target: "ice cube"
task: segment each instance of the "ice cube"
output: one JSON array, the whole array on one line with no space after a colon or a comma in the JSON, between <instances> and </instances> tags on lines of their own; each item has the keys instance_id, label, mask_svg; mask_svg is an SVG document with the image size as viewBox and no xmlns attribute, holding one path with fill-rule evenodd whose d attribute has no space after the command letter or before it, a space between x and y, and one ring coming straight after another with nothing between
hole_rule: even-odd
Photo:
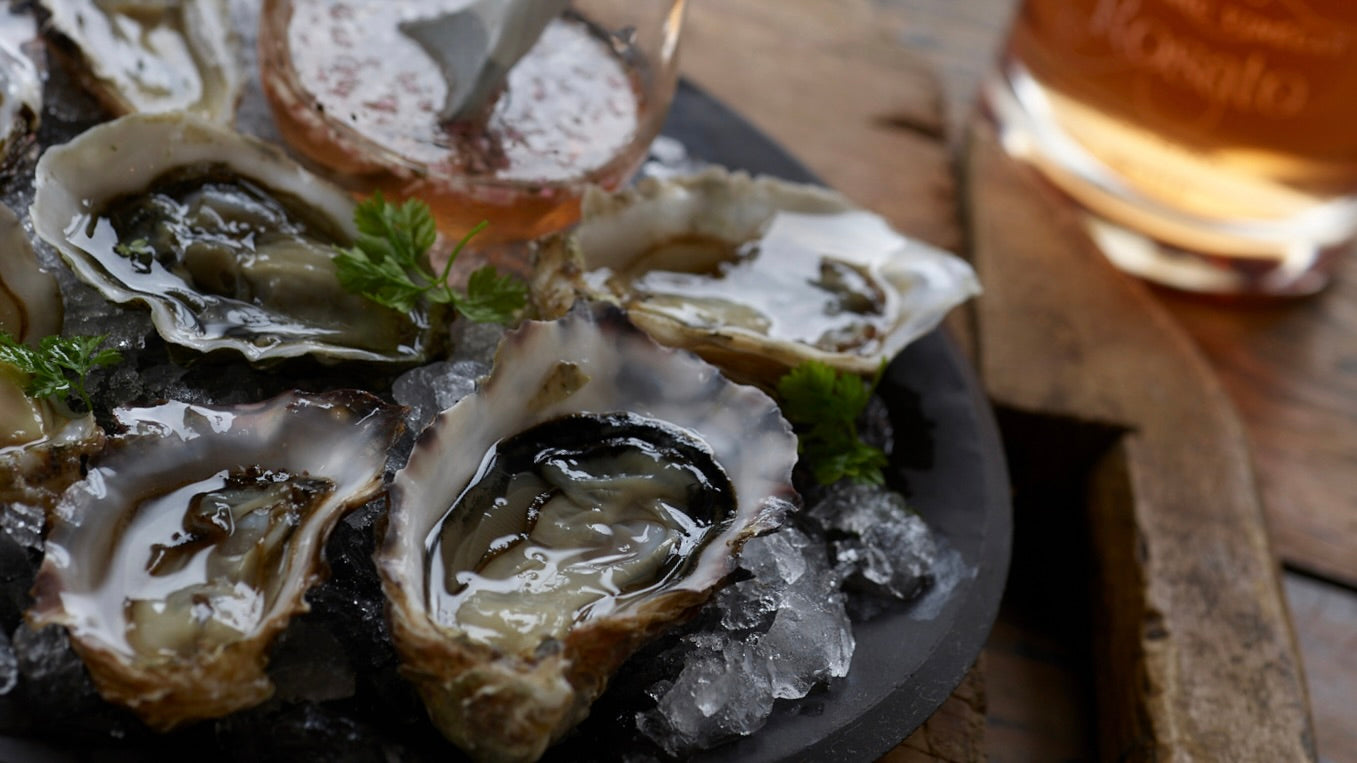
<instances>
[{"instance_id":1,"label":"ice cube","mask_svg":"<svg viewBox=\"0 0 1357 763\"><path fill-rule=\"evenodd\" d=\"M842 594L813 598L800 592L792 592L779 609L768 631L760 636L757 642L758 655L768 668L771 688L775 697L786 699L802 698L817 684L829 678L846 676L856 646Z\"/></svg>"},{"instance_id":2,"label":"ice cube","mask_svg":"<svg viewBox=\"0 0 1357 763\"><path fill-rule=\"evenodd\" d=\"M740 553L739 560L740 567L754 574L754 578L768 585L775 581L789 583L801 578L807 571L807 561L802 551L811 542L805 535L794 528L787 528L780 531L751 539L746 542Z\"/></svg>"},{"instance_id":3,"label":"ice cube","mask_svg":"<svg viewBox=\"0 0 1357 763\"><path fill-rule=\"evenodd\" d=\"M840 482L826 489L807 507L806 516L834 539L835 560L851 568L850 583L876 594L907 600L916 596L927 586L937 555L936 539L922 518L908 508L903 496L884 487Z\"/></svg>"},{"instance_id":4,"label":"ice cube","mask_svg":"<svg viewBox=\"0 0 1357 763\"><path fill-rule=\"evenodd\" d=\"M407 429L415 434L421 431L440 412L450 407L463 397L474 391L478 379L489 371L489 366L479 361L464 359L452 361L440 361L413 369L398 377L393 384L393 395L397 401L411 410L407 415Z\"/></svg>"},{"instance_id":5,"label":"ice cube","mask_svg":"<svg viewBox=\"0 0 1357 763\"><path fill-rule=\"evenodd\" d=\"M862 576L883 591L903 600L908 600L918 595L930 580L937 556L937 546L931 531L918 515L908 515L895 521L870 528L861 536L863 557Z\"/></svg>"},{"instance_id":6,"label":"ice cube","mask_svg":"<svg viewBox=\"0 0 1357 763\"><path fill-rule=\"evenodd\" d=\"M721 624L728 629L738 631L756 628L765 629L771 621L771 617L782 601L781 591L762 583L757 579L750 579L727 586L718 593L716 605L721 610Z\"/></svg>"},{"instance_id":7,"label":"ice cube","mask_svg":"<svg viewBox=\"0 0 1357 763\"><path fill-rule=\"evenodd\" d=\"M44 547L42 534L45 518L44 510L40 507L20 502L5 505L0 512L0 531L17 545L41 553Z\"/></svg>"},{"instance_id":8,"label":"ice cube","mask_svg":"<svg viewBox=\"0 0 1357 763\"><path fill-rule=\"evenodd\" d=\"M734 640L720 652L703 654L688 663L669 690L660 699L654 712L641 715L638 720L642 730L673 755L681 755L695 747L705 748L731 736L750 733L762 727L771 713L773 701L767 668L753 646Z\"/></svg>"}]
</instances>

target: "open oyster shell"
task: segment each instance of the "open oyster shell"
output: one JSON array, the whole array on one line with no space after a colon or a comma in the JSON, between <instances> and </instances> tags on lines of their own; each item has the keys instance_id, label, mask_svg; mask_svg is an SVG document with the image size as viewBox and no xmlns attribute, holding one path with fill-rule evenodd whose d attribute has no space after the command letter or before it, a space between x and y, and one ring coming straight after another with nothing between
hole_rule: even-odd
<instances>
[{"instance_id":1,"label":"open oyster shell","mask_svg":"<svg viewBox=\"0 0 1357 763\"><path fill-rule=\"evenodd\" d=\"M62 324L63 304L56 279L40 268L30 242L17 215L8 207L0 204L0 327L21 342L34 346L43 337L60 333Z\"/></svg>"},{"instance_id":2,"label":"open oyster shell","mask_svg":"<svg viewBox=\"0 0 1357 763\"><path fill-rule=\"evenodd\" d=\"M81 476L81 457L102 447L103 437L89 414L79 416L52 401L31 399L25 392L28 380L22 372L0 361L0 504L19 502L49 509L61 491ZM44 337L61 332L63 305L56 279L41 269L19 218L6 206L0 204L0 328L16 339L33 347Z\"/></svg>"},{"instance_id":3,"label":"open oyster shell","mask_svg":"<svg viewBox=\"0 0 1357 763\"><path fill-rule=\"evenodd\" d=\"M500 345L493 372L476 392L441 414L420 437L408 464L391 484L389 523L377 557L403 673L415 683L437 728L478 760L532 760L583 718L618 666L639 646L693 611L734 568L734 556L747 538L775 526L797 498L789 480L796 457L796 438L770 398L755 388L730 383L711 366L690 354L661 347L628 323L614 307L578 311L556 322L527 322ZM703 460L715 464L724 507L715 511L686 480ZM506 485L493 479L524 437L530 438ZM664 456L643 455L652 447Z\"/></svg>"},{"instance_id":4,"label":"open oyster shell","mask_svg":"<svg viewBox=\"0 0 1357 763\"><path fill-rule=\"evenodd\" d=\"M61 493L74 482L83 478L83 459L103 448L104 436L91 414L76 415L62 405L48 400L34 400L26 395L27 376L0 362L0 512L8 511L11 504L22 504L40 509L45 513L52 509Z\"/></svg>"},{"instance_id":5,"label":"open oyster shell","mask_svg":"<svg viewBox=\"0 0 1357 763\"><path fill-rule=\"evenodd\" d=\"M24 51L37 38L36 26L31 16L0 9L0 160L8 160L23 146L29 143L39 124L42 108L42 82L37 64Z\"/></svg>"},{"instance_id":6,"label":"open oyster shell","mask_svg":"<svg viewBox=\"0 0 1357 763\"><path fill-rule=\"evenodd\" d=\"M115 412L132 433L115 439L92 465L87 478L69 488L55 510L29 618L34 625L64 624L103 697L132 709L150 726L163 731L186 721L222 715L264 701L274 690L265 672L268 646L294 614L307 610L304 594L323 572L322 549L329 532L342 515L371 498L381 487L386 451L401 427L399 410L363 392L344 391L318 395L289 393L262 403L229 408L174 403Z\"/></svg>"},{"instance_id":7,"label":"open oyster shell","mask_svg":"<svg viewBox=\"0 0 1357 763\"><path fill-rule=\"evenodd\" d=\"M533 304L542 317L560 316L580 297L616 303L626 309L633 322L664 344L693 350L735 377L770 386L787 370L807 360L817 360L842 370L868 375L913 340L935 327L950 309L980 291L973 270L959 258L896 233L881 217L856 207L842 195L827 189L711 168L693 176L671 180L645 179L634 188L611 194L593 188L584 195L582 221L572 233L544 240L537 253L532 288Z\"/></svg>"},{"instance_id":8,"label":"open oyster shell","mask_svg":"<svg viewBox=\"0 0 1357 763\"><path fill-rule=\"evenodd\" d=\"M228 0L41 0L41 5L50 14L46 26L58 42L57 47L81 81L114 114L190 111L223 124L232 119L245 82Z\"/></svg>"},{"instance_id":9,"label":"open oyster shell","mask_svg":"<svg viewBox=\"0 0 1357 763\"><path fill-rule=\"evenodd\" d=\"M417 362L425 358L435 340L434 318L420 309L404 315L345 291L338 282L332 244L347 245L358 235L353 223L354 201L343 192L300 168L277 148L189 114L132 115L92 128L67 144L49 149L39 161L31 215L37 234L55 247L78 276L114 302L141 301L150 307L155 328L166 341L200 351L235 350L255 364L308 354L324 361Z\"/></svg>"}]
</instances>

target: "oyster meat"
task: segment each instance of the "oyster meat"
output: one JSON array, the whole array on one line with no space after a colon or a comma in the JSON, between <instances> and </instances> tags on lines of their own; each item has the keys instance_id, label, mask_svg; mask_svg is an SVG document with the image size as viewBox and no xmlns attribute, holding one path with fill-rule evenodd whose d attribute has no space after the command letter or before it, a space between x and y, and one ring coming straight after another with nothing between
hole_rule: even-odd
<instances>
[{"instance_id":1,"label":"oyster meat","mask_svg":"<svg viewBox=\"0 0 1357 763\"><path fill-rule=\"evenodd\" d=\"M189 111L222 123L231 122L244 85L244 77L228 0L40 0L49 17L47 27L58 43L57 47L81 81L113 114Z\"/></svg>"},{"instance_id":2,"label":"oyster meat","mask_svg":"<svg viewBox=\"0 0 1357 763\"><path fill-rule=\"evenodd\" d=\"M584 197L582 222L572 233L547 239L537 251L531 298L541 316L561 316L580 297L615 303L625 308L633 321L663 344L693 350L735 377L770 386L788 369L814 359L846 371L868 375L915 338L936 327L948 310L980 291L974 272L962 259L898 234L879 216L858 208L841 195L827 189L713 169L675 180L645 179L637 187L612 194L593 188Z\"/></svg>"},{"instance_id":3,"label":"oyster meat","mask_svg":"<svg viewBox=\"0 0 1357 763\"><path fill-rule=\"evenodd\" d=\"M54 246L79 277L114 302L139 301L149 305L156 329L166 341L200 351L235 350L257 363L310 354L324 361L352 360L411 363L424 359L434 339L433 317L420 308L405 315L344 291L338 280L333 245L349 245L358 234L352 222L354 203L346 194L303 170L274 147L188 114L131 115L91 129L71 142L48 150L38 163L32 218L37 234Z\"/></svg>"},{"instance_id":4,"label":"oyster meat","mask_svg":"<svg viewBox=\"0 0 1357 763\"><path fill-rule=\"evenodd\" d=\"M363 392L343 391L318 395L290 393L262 403L230 408L170 403L158 407L116 411L117 419L132 432L113 440L91 467L87 478L69 488L56 507L28 618L34 625L63 624L104 698L129 707L151 727L163 731L190 720L220 716L264 701L274 690L264 670L271 640L285 628L292 615L307 610L304 595L322 572L321 552L329 531L345 513L370 499L381 487L387 449L401 428L399 410Z\"/></svg>"},{"instance_id":5,"label":"oyster meat","mask_svg":"<svg viewBox=\"0 0 1357 763\"><path fill-rule=\"evenodd\" d=\"M790 481L797 441L773 401L758 389L728 382L711 366L692 355L661 347L628 323L616 308L581 309L556 322L529 322L507 336L497 354L494 369L481 387L436 418L391 486L389 523L377 557L403 673L415 683L437 728L478 760L533 760L583 718L616 669L639 646L692 612L733 569L736 553L747 538L776 526L797 498Z\"/></svg>"}]
</instances>

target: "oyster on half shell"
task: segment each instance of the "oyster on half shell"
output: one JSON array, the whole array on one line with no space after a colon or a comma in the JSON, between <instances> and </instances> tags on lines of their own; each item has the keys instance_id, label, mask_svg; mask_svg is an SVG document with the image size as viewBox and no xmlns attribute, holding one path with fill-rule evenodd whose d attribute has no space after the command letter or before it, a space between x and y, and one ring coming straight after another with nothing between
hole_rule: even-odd
<instances>
[{"instance_id":1,"label":"oyster on half shell","mask_svg":"<svg viewBox=\"0 0 1357 763\"><path fill-rule=\"evenodd\" d=\"M20 370L0 361L0 504L20 502L49 509L61 491L81 476L81 458L102 446L103 437L90 414L77 415L55 401L28 397L28 377ZM0 328L22 343L36 347L42 338L61 332L63 305L56 279L41 269L19 218L6 206L0 204Z\"/></svg>"},{"instance_id":2,"label":"oyster on half shell","mask_svg":"<svg viewBox=\"0 0 1357 763\"><path fill-rule=\"evenodd\" d=\"M46 28L57 38L58 48L84 85L115 114L190 111L221 123L231 122L245 82L228 0L39 0L49 15Z\"/></svg>"},{"instance_id":3,"label":"oyster on half shell","mask_svg":"<svg viewBox=\"0 0 1357 763\"><path fill-rule=\"evenodd\" d=\"M0 512L7 511L10 504L24 504L49 512L67 486L83 477L83 459L103 448L104 436L91 413L77 415L58 402L45 399L34 399L25 394L28 380L25 374L6 364L0 362Z\"/></svg>"},{"instance_id":4,"label":"oyster on half shell","mask_svg":"<svg viewBox=\"0 0 1357 763\"><path fill-rule=\"evenodd\" d=\"M35 347L42 337L60 333L62 325L63 305L57 281L53 276L40 268L31 244L17 215L7 206L0 204L0 327L21 342Z\"/></svg>"},{"instance_id":5,"label":"oyster on half shell","mask_svg":"<svg viewBox=\"0 0 1357 763\"><path fill-rule=\"evenodd\" d=\"M980 291L974 272L962 259L898 234L885 220L827 189L711 168L690 177L671 180L646 179L633 188L610 194L594 187L583 198L581 223L573 232L544 240L537 253L532 288L534 306L543 317L561 316L580 297L611 302L625 308L633 321L663 344L691 349L735 377L771 387L785 370L813 359L845 371L868 375L913 340L935 327L950 309Z\"/></svg>"},{"instance_id":6,"label":"oyster on half shell","mask_svg":"<svg viewBox=\"0 0 1357 763\"><path fill-rule=\"evenodd\" d=\"M49 149L39 161L31 214L36 233L56 248L78 276L114 302L140 301L150 307L155 328L167 342L200 351L235 350L257 364L308 354L324 361L419 362L432 350L436 317L421 307L405 315L345 291L338 280L333 245L347 246L358 236L353 221L354 202L348 195L299 167L273 146L187 114L132 115L92 128L67 144Z\"/></svg>"},{"instance_id":7,"label":"oyster on half shell","mask_svg":"<svg viewBox=\"0 0 1357 763\"><path fill-rule=\"evenodd\" d=\"M274 691L265 671L268 647L294 614L306 611L305 593L322 573L321 551L336 521L380 491L388 448L401 427L399 410L363 392L342 391L318 395L291 393L260 403L228 408L177 403L114 412L131 433L114 439L92 464L88 476L65 492L55 509L28 619L35 625L64 624L104 699L127 706L153 728L164 731L187 721L218 716L262 702Z\"/></svg>"},{"instance_id":8,"label":"oyster on half shell","mask_svg":"<svg viewBox=\"0 0 1357 763\"><path fill-rule=\"evenodd\" d=\"M477 391L442 413L417 441L414 453L391 487L388 527L376 556L403 674L415 683L437 728L478 760L533 760L585 716L615 670L638 647L695 610L734 568L734 558L745 539L776 526L797 499L789 479L796 459L796 439L773 401L758 389L732 383L695 355L661 347L628 323L616 308L576 311L556 322L529 322L506 336L497 353L494 370Z\"/></svg>"}]
</instances>

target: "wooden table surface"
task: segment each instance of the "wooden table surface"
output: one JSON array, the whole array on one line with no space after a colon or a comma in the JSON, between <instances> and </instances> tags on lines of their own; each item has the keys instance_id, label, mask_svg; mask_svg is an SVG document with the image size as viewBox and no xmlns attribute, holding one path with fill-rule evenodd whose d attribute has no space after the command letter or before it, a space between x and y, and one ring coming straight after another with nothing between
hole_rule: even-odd
<instances>
[{"instance_id":1,"label":"wooden table surface","mask_svg":"<svg viewBox=\"0 0 1357 763\"><path fill-rule=\"evenodd\" d=\"M994 58L1016 0L692 0L681 60L685 75L729 103L831 184L912 235L975 257L996 248L986 201L997 198L983 154L977 161L968 131L977 87ZM1267 519L1265 545L1285 567L1280 579L1301 654L1320 760L1357 761L1357 537L1357 262L1348 261L1329 290L1314 298L1265 306L1229 307L1135 284L1121 284L1144 321L1207 380L1194 382L1209 395L1223 390L1222 432L1235 432L1245 458L1244 491L1256 496ZM1098 755L1100 731L1089 703L1096 693L1090 670L1088 611L1052 600L1048 585L1062 581L1044 550L1054 543L1083 543L1063 526L1024 516L1020 508L1009 594L976 678L951 702L930 737L912 739L892 759L1005 760L1087 759ZM1008 437L1039 436L1044 422L1018 412L1001 415ZM951 326L964 342L975 342L985 309L956 315ZM984 730L967 727L966 711L988 706ZM983 367L994 366L994 349L975 352ZM993 388L1001 404L1016 392ZM1095 426L1073 436L1101 437ZM1003 301L1004 289L981 298ZM1290 639L1274 633L1283 651ZM1022 461L1019 472L1038 468Z\"/></svg>"}]
</instances>

